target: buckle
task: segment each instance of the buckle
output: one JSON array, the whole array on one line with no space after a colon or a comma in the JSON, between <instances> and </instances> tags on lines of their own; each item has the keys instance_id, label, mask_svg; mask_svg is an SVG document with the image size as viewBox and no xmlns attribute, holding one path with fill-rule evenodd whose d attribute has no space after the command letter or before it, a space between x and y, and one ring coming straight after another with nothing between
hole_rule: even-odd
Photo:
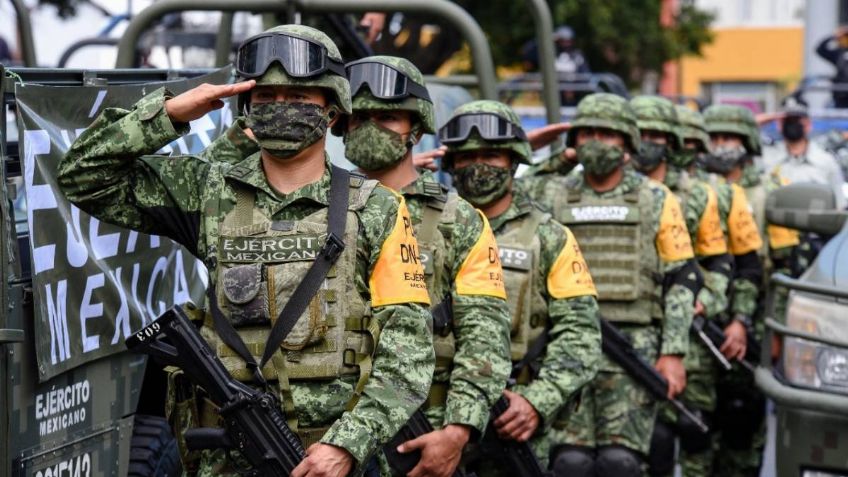
<instances>
[{"instance_id":1,"label":"buckle","mask_svg":"<svg viewBox=\"0 0 848 477\"><path fill-rule=\"evenodd\" d=\"M345 244L343 240L338 238L334 233L328 234L326 242L323 247L322 254L328 261L333 262L341 255L345 248Z\"/></svg>"}]
</instances>

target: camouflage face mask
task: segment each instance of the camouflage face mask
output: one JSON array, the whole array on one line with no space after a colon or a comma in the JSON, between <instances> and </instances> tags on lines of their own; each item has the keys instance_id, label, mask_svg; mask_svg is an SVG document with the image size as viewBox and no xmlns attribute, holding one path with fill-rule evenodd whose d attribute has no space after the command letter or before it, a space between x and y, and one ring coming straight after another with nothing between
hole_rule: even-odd
<instances>
[{"instance_id":1,"label":"camouflage face mask","mask_svg":"<svg viewBox=\"0 0 848 477\"><path fill-rule=\"evenodd\" d=\"M683 150L676 151L670 154L668 158L668 163L673 166L683 169L687 168L695 161L696 157L699 153L696 149L681 149Z\"/></svg>"},{"instance_id":2,"label":"camouflage face mask","mask_svg":"<svg viewBox=\"0 0 848 477\"><path fill-rule=\"evenodd\" d=\"M746 156L746 152L743 146L739 145L737 146L721 146L714 148L711 154L707 155L706 160L706 169L710 172L720 174L727 174Z\"/></svg>"},{"instance_id":3,"label":"camouflage face mask","mask_svg":"<svg viewBox=\"0 0 848 477\"><path fill-rule=\"evenodd\" d=\"M590 175L597 176L605 176L611 173L623 164L625 152L621 147L607 144L597 140L591 140L577 147L577 154L578 162L583 165L585 172Z\"/></svg>"},{"instance_id":4,"label":"camouflage face mask","mask_svg":"<svg viewBox=\"0 0 848 477\"><path fill-rule=\"evenodd\" d=\"M477 163L453 171L453 183L459 195L473 205L478 207L487 205L504 196L509 190L511 185L512 169L494 166L482 163Z\"/></svg>"},{"instance_id":5,"label":"camouflage face mask","mask_svg":"<svg viewBox=\"0 0 848 477\"><path fill-rule=\"evenodd\" d=\"M644 173L648 173L656 169L660 164L667 157L669 150L668 146L664 144L660 144L648 141L642 141L639 146L638 154L633 157L633 165L636 170Z\"/></svg>"},{"instance_id":6,"label":"camouflage face mask","mask_svg":"<svg viewBox=\"0 0 848 477\"><path fill-rule=\"evenodd\" d=\"M249 113L246 118L246 124L253 132L260 147L276 157L286 159L296 155L325 136L330 118L328 114L322 106L310 103L269 102L252 105Z\"/></svg>"},{"instance_id":7,"label":"camouflage face mask","mask_svg":"<svg viewBox=\"0 0 848 477\"><path fill-rule=\"evenodd\" d=\"M345 155L353 164L366 171L375 171L387 168L401 161L409 150L401 134L384 127L371 120L367 120L344 135Z\"/></svg>"}]
</instances>

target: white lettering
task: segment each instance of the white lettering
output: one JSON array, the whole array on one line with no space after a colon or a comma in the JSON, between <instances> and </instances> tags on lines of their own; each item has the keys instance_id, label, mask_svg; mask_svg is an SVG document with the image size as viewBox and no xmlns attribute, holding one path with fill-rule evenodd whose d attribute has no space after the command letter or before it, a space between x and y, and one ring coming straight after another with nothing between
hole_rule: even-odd
<instances>
[{"instance_id":1,"label":"white lettering","mask_svg":"<svg viewBox=\"0 0 848 477\"><path fill-rule=\"evenodd\" d=\"M103 303L92 303L92 296L95 289L103 287L104 283L104 273L99 274L88 277L81 304L79 317L81 336L82 334L83 354L100 348L100 335L89 336L87 332L86 322L90 319L102 316L103 312Z\"/></svg>"},{"instance_id":2,"label":"white lettering","mask_svg":"<svg viewBox=\"0 0 848 477\"><path fill-rule=\"evenodd\" d=\"M572 216L575 221L587 222L600 221L625 221L629 212L629 207L621 206L586 206L584 207L576 207L570 209Z\"/></svg>"},{"instance_id":3,"label":"white lettering","mask_svg":"<svg viewBox=\"0 0 848 477\"><path fill-rule=\"evenodd\" d=\"M56 284L57 288L55 302L53 298L52 284L45 284L45 299L47 307L49 324L49 328L51 335L51 363L54 364L64 361L71 357L69 334L68 330L66 309L67 301L66 297L67 293L67 280L61 280Z\"/></svg>"},{"instance_id":4,"label":"white lettering","mask_svg":"<svg viewBox=\"0 0 848 477\"><path fill-rule=\"evenodd\" d=\"M156 289L157 278L158 276L165 277L167 269L167 259L164 257L160 257L156 262L152 271L146 296L146 307L149 314L148 316L152 319L162 314L166 311L167 304L164 301L158 300L158 312L153 309L152 305L153 295Z\"/></svg>"},{"instance_id":5,"label":"white lettering","mask_svg":"<svg viewBox=\"0 0 848 477\"><path fill-rule=\"evenodd\" d=\"M117 267L114 271L110 271L109 276L114 288L118 291L120 305L118 311L114 317L114 323L115 332L110 343L113 345L117 344L119 339L126 338L131 334L130 323L130 315L127 300L126 290L121 280L122 267Z\"/></svg>"},{"instance_id":6,"label":"white lettering","mask_svg":"<svg viewBox=\"0 0 848 477\"><path fill-rule=\"evenodd\" d=\"M173 304L183 304L191 301L190 291L185 273L185 269L183 261L183 254L181 250L178 249L173 252L175 256L175 260L173 274L172 274L174 282L173 293Z\"/></svg>"},{"instance_id":7,"label":"white lettering","mask_svg":"<svg viewBox=\"0 0 848 477\"><path fill-rule=\"evenodd\" d=\"M115 233L103 235L99 235L99 229L100 221L91 216L89 230L89 240L94 257L98 260L116 256L118 253L120 238L120 233Z\"/></svg>"},{"instance_id":8,"label":"white lettering","mask_svg":"<svg viewBox=\"0 0 848 477\"><path fill-rule=\"evenodd\" d=\"M51 145L50 138L47 132L43 130L24 131L24 161L25 183L27 198L27 217L33 251L33 259L34 273L38 274L53 269L55 264L55 244L37 246L38 241L35 234L34 219L34 213L39 210L57 209L56 198L49 184L34 185L34 175L36 167L35 155L44 155L50 152Z\"/></svg>"}]
</instances>

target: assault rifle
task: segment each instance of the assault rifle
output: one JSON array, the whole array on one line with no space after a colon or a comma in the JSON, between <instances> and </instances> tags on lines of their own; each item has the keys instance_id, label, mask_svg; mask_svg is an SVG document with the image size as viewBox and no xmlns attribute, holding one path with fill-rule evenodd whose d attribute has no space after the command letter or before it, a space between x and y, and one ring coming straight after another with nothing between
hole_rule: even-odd
<instances>
[{"instance_id":1,"label":"assault rifle","mask_svg":"<svg viewBox=\"0 0 848 477\"><path fill-rule=\"evenodd\" d=\"M421 409L418 409L391 440L385 444L383 449L388 463L392 470L402 475L406 475L417 465L421 458L421 451L417 449L411 452L401 454L397 451L397 447L403 443L434 431L434 429L426 417ZM452 475L452 477L476 477L476 474L466 474L457 468Z\"/></svg>"},{"instance_id":2,"label":"assault rifle","mask_svg":"<svg viewBox=\"0 0 848 477\"><path fill-rule=\"evenodd\" d=\"M670 403L682 414L691 421L704 433L709 432L709 427L693 412L680 401L674 398L669 398L667 394L668 382L654 367L638 354L626 336L621 333L617 328L604 319L600 319L602 335L602 345L603 351L651 394L658 400L666 400Z\"/></svg>"},{"instance_id":3,"label":"assault rifle","mask_svg":"<svg viewBox=\"0 0 848 477\"><path fill-rule=\"evenodd\" d=\"M542 467L535 454L528 442L520 442L513 440L503 440L493 435L492 443L497 447L499 447L497 455L499 459L504 459L510 468L511 475L526 477L545 477L549 475L546 470ZM503 395L492 408L489 426L491 430L489 432L494 433L494 421L504 413L509 408L509 402Z\"/></svg>"},{"instance_id":4,"label":"assault rifle","mask_svg":"<svg viewBox=\"0 0 848 477\"><path fill-rule=\"evenodd\" d=\"M722 327L714 320L709 320L697 315L693 321L693 328L697 326L700 330L705 339L709 340L713 347L719 347L723 344L725 337ZM751 331L752 330L746 330L747 339L746 352L742 360L737 360L739 364L749 371L753 373L756 366L759 361L761 352L760 345ZM725 369L730 370L731 366L729 362Z\"/></svg>"},{"instance_id":5,"label":"assault rifle","mask_svg":"<svg viewBox=\"0 0 848 477\"><path fill-rule=\"evenodd\" d=\"M732 370L732 365L720 351L720 348L724 341L723 331L720 338L709 334L706 328L711 321L700 315L695 315L690 329L699 339L710 352L719 364L727 371Z\"/></svg>"},{"instance_id":6,"label":"assault rifle","mask_svg":"<svg viewBox=\"0 0 848 477\"><path fill-rule=\"evenodd\" d=\"M251 465L250 469L240 470L240 474L252 477L269 476L288 476L306 455L301 442L288 426L277 396L271 393L257 390L233 378L180 307L175 306L149 325L128 338L125 343L130 351L151 355L167 365L179 367L194 384L202 388L219 408L225 428L197 428L187 430L184 435L189 450L218 449L238 450Z\"/></svg>"}]
</instances>

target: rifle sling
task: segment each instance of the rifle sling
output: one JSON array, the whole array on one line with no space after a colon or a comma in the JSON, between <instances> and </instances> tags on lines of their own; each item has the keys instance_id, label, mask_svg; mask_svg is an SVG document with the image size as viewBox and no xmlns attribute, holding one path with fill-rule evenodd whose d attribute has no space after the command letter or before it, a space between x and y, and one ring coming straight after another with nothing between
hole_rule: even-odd
<instances>
[{"instance_id":1,"label":"rifle sling","mask_svg":"<svg viewBox=\"0 0 848 477\"><path fill-rule=\"evenodd\" d=\"M207 292L215 330L223 341L245 361L254 374L254 380L264 387L266 383L261 370L280 346L305 310L345 247L343 239L346 225L349 193L349 171L333 165L331 169L328 220L328 236L319 254L279 314L266 342L263 356L258 364L229 320L224 317L218 305L214 283L210 284Z\"/></svg>"},{"instance_id":2,"label":"rifle sling","mask_svg":"<svg viewBox=\"0 0 848 477\"><path fill-rule=\"evenodd\" d=\"M512 366L512 378L515 379L519 376L523 369L531 365L536 359L540 357L545 350L548 342L548 335L550 331L550 323L548 323L542 333L531 342L525 355L516 363Z\"/></svg>"}]
</instances>

